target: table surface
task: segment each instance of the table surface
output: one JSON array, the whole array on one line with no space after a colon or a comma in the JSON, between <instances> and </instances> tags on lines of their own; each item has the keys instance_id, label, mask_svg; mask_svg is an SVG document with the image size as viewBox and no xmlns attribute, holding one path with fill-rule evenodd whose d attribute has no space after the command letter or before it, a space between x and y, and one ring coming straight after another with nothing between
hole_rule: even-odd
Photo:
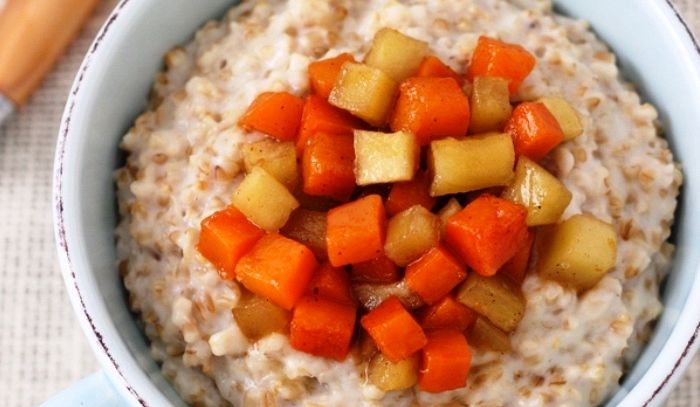
<instances>
[{"instance_id":1,"label":"table surface","mask_svg":"<svg viewBox=\"0 0 700 407\"><path fill-rule=\"evenodd\" d=\"M95 34L117 0L103 0L94 16L72 46L27 105L0 129L0 310L0 406L34 406L68 385L98 369L98 365L75 319L63 286L55 253L51 216L51 188L53 156L57 131L64 104L76 71ZM682 381L667 402L667 407L700 406L700 357L696 357ZM673 0L695 33L700 34L700 0Z\"/></svg>"}]
</instances>

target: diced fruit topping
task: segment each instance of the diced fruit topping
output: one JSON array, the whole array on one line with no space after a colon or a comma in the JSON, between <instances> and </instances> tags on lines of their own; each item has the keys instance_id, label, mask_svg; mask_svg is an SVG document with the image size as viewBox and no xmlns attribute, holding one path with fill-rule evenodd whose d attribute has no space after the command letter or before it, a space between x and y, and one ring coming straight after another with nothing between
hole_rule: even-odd
<instances>
[{"instance_id":1,"label":"diced fruit topping","mask_svg":"<svg viewBox=\"0 0 700 407\"><path fill-rule=\"evenodd\" d=\"M470 100L471 112L470 132L474 133L497 132L502 130L504 125L512 113L512 107L510 103L508 85L508 81L502 77L486 76L478 76L474 78Z\"/></svg>"},{"instance_id":2,"label":"diced fruit topping","mask_svg":"<svg viewBox=\"0 0 700 407\"><path fill-rule=\"evenodd\" d=\"M431 140L447 137L461 137L466 135L469 126L470 114L469 100L455 80L451 78L414 77L408 79L401 84L399 95L390 124L393 131L406 131L414 134L421 145L428 145Z\"/></svg>"},{"instance_id":3,"label":"diced fruit topping","mask_svg":"<svg viewBox=\"0 0 700 407\"><path fill-rule=\"evenodd\" d=\"M356 311L353 306L334 302L321 297L303 297L294 309L290 327L290 343L295 349L318 356L340 360L344 359L348 352L355 326Z\"/></svg>"},{"instance_id":4,"label":"diced fruit topping","mask_svg":"<svg viewBox=\"0 0 700 407\"><path fill-rule=\"evenodd\" d=\"M375 36L371 48L365 58L365 63L370 66L377 68L381 70L398 83L403 81L415 73L422 61L429 51L428 44L424 42L407 36L393 29L383 28L378 31Z\"/></svg>"},{"instance_id":5,"label":"diced fruit topping","mask_svg":"<svg viewBox=\"0 0 700 407\"><path fill-rule=\"evenodd\" d=\"M567 141L577 137L583 133L583 126L579 115L575 109L564 99L560 97L545 97L538 99L538 102L543 103L556 119L560 126L564 134L564 140Z\"/></svg>"},{"instance_id":6,"label":"diced fruit topping","mask_svg":"<svg viewBox=\"0 0 700 407\"><path fill-rule=\"evenodd\" d=\"M330 104L348 111L373 126L383 126L386 122L398 90L398 84L382 70L363 64L346 62L342 67L338 78L329 97Z\"/></svg>"},{"instance_id":7,"label":"diced fruit topping","mask_svg":"<svg viewBox=\"0 0 700 407\"><path fill-rule=\"evenodd\" d=\"M303 244L309 248L319 260L327 260L326 231L327 213L300 208L293 212L285 225L280 231L282 235L295 240Z\"/></svg>"},{"instance_id":8,"label":"diced fruit topping","mask_svg":"<svg viewBox=\"0 0 700 407\"><path fill-rule=\"evenodd\" d=\"M513 331L524 315L525 305L525 299L520 289L501 276L485 277L475 273L470 273L466 280L458 289L457 299L464 304L486 318L495 325L506 332Z\"/></svg>"},{"instance_id":9,"label":"diced fruit topping","mask_svg":"<svg viewBox=\"0 0 700 407\"><path fill-rule=\"evenodd\" d=\"M379 306L361 318L361 324L375 342L378 348L389 361L396 362L409 357L426 345L427 340L423 330L410 313L404 308L396 297L390 297Z\"/></svg>"},{"instance_id":10,"label":"diced fruit topping","mask_svg":"<svg viewBox=\"0 0 700 407\"><path fill-rule=\"evenodd\" d=\"M502 353L504 354L510 352L511 348L509 335L491 323L485 318L481 317L477 317L470 332L468 337L470 346L480 349L489 350Z\"/></svg>"},{"instance_id":11,"label":"diced fruit topping","mask_svg":"<svg viewBox=\"0 0 700 407\"><path fill-rule=\"evenodd\" d=\"M417 259L429 250L437 245L439 241L439 218L434 214L421 206L417 205L401 212L390 219L388 223L384 251L387 257L400 266L405 266Z\"/></svg>"},{"instance_id":12,"label":"diced fruit topping","mask_svg":"<svg viewBox=\"0 0 700 407\"><path fill-rule=\"evenodd\" d=\"M267 92L259 95L254 101L239 121L239 125L248 130L253 130L261 132L281 141L296 141L297 135L301 119L304 102L302 99L287 92Z\"/></svg>"},{"instance_id":13,"label":"diced fruit topping","mask_svg":"<svg viewBox=\"0 0 700 407\"><path fill-rule=\"evenodd\" d=\"M270 334L275 333L287 334L289 327L289 321L291 316L289 312L268 300L252 294L246 290L242 290L243 292L241 298L236 306L233 310L233 315L239 328L246 337L250 340L256 341Z\"/></svg>"},{"instance_id":14,"label":"diced fruit topping","mask_svg":"<svg viewBox=\"0 0 700 407\"><path fill-rule=\"evenodd\" d=\"M234 206L256 225L268 231L276 231L286 223L292 211L299 206L298 202L285 186L261 167L254 167L237 188L233 195L232 202Z\"/></svg>"},{"instance_id":15,"label":"diced fruit topping","mask_svg":"<svg viewBox=\"0 0 700 407\"><path fill-rule=\"evenodd\" d=\"M346 62L355 62L353 56L348 53L344 53L334 57L314 62L309 65L308 70L310 86L313 93L324 99L328 99L331 92L341 71L342 65Z\"/></svg>"},{"instance_id":16,"label":"diced fruit topping","mask_svg":"<svg viewBox=\"0 0 700 407\"><path fill-rule=\"evenodd\" d=\"M299 178L299 172L294 145L292 142L276 142L270 139L266 139L250 144L243 144L242 149L244 166L247 173L252 172L254 167L261 167L281 183L291 190L295 188Z\"/></svg>"},{"instance_id":17,"label":"diced fruit topping","mask_svg":"<svg viewBox=\"0 0 700 407\"><path fill-rule=\"evenodd\" d=\"M400 132L391 134L387 133L357 130L354 133L355 163L356 184L361 186L363 185L409 181L413 178L418 166L420 147L416 138L412 133Z\"/></svg>"},{"instance_id":18,"label":"diced fruit topping","mask_svg":"<svg viewBox=\"0 0 700 407\"><path fill-rule=\"evenodd\" d=\"M415 355L396 362L389 361L382 353L376 353L369 362L368 367L368 378L370 382L384 391L404 390L410 388L416 384L418 379L419 358Z\"/></svg>"},{"instance_id":19,"label":"diced fruit topping","mask_svg":"<svg viewBox=\"0 0 700 407\"><path fill-rule=\"evenodd\" d=\"M501 77L507 80L510 93L513 94L535 66L536 61L533 55L531 54L520 45L507 43L494 39L485 36L481 36L474 51L471 63L467 71L467 77L471 82L478 76L488 76Z\"/></svg>"},{"instance_id":20,"label":"diced fruit topping","mask_svg":"<svg viewBox=\"0 0 700 407\"><path fill-rule=\"evenodd\" d=\"M545 106L544 104L535 102L523 102L516 107L505 125L505 132L509 133L513 139L516 155L520 156L524 155L536 161L540 160L564 140L564 135L560 126L556 119Z\"/></svg>"}]
</instances>

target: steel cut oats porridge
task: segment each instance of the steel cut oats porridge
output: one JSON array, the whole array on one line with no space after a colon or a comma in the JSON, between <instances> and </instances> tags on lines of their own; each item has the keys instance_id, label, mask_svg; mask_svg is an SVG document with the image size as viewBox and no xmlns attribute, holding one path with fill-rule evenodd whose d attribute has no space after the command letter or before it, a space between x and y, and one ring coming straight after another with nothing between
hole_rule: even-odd
<instances>
[{"instance_id":1,"label":"steel cut oats porridge","mask_svg":"<svg viewBox=\"0 0 700 407\"><path fill-rule=\"evenodd\" d=\"M553 14L548 0L370 0L269 0L247 1L231 9L223 19L205 24L190 43L167 52L164 69L156 78L149 106L124 137L120 146L128 153L125 166L116 173L121 222L116 230L119 268L129 295L129 306L140 316L155 359L183 398L192 405L424 406L587 406L600 404L615 391L626 368L636 359L661 311L658 286L669 268L674 248L668 241L682 175L662 134L655 107L641 101L633 86L620 77L614 56L584 22ZM579 293L530 271L521 287L527 303L522 320L510 336L510 352L474 351L467 387L437 393L409 390L385 392L367 379L367 365L356 348L342 361L314 356L292 348L286 335L274 333L253 342L241 331L232 313L244 293L237 281L226 279L197 250L201 220L227 206L245 174L241 146L266 138L263 134L243 130L237 122L259 93L287 91L300 97L309 91L307 68L311 62L348 52L361 61L377 31L387 26L429 44L432 53L459 73L468 65L481 34L521 45L536 56L536 66L511 99L519 102L556 94L569 101L580 114L584 134L559 145L542 163L572 192L562 220L585 212L613 225L617 234L616 267L589 290Z\"/></svg>"}]
</instances>

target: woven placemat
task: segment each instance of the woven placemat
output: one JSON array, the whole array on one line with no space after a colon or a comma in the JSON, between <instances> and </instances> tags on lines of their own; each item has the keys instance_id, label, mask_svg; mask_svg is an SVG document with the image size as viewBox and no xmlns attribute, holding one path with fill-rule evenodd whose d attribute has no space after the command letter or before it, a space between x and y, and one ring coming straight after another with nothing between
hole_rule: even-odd
<instances>
[{"instance_id":1,"label":"woven placemat","mask_svg":"<svg viewBox=\"0 0 700 407\"><path fill-rule=\"evenodd\" d=\"M56 134L65 101L76 71L89 44L117 0L103 0L94 16L69 51L26 106L0 129L0 311L0 406L34 406L68 385L99 368L77 324L64 289L57 263L53 239L51 215L51 175ZM696 358L684 378L667 403L668 407L700 406L700 358ZM700 34L700 2L696 0L675 0L676 5L696 32Z\"/></svg>"}]
</instances>

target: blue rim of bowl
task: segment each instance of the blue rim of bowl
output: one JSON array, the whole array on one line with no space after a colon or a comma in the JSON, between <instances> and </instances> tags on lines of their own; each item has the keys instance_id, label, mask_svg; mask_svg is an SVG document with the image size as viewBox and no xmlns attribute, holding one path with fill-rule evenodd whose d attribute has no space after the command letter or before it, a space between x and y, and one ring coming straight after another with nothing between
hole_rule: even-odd
<instances>
[{"instance_id":1,"label":"blue rim of bowl","mask_svg":"<svg viewBox=\"0 0 700 407\"><path fill-rule=\"evenodd\" d=\"M141 406L148 407L149 405L143 398L129 383L106 343L85 304L77 278L72 266L70 252L66 237L63 190L63 172L66 149L66 144L71 127L71 120L77 96L80 90L83 79L90 65L89 57L97 51L112 25L117 19L130 0L120 0L98 33L88 52L72 86L66 106L57 142L57 146L55 155L53 197L54 225L56 241L60 256L64 258L68 269L61 267L62 273L67 289L73 289L79 300L81 308L74 311L83 316L90 327L93 338L107 357L111 364L110 368L121 378L127 391ZM692 336L688 340L683 351L676 361L672 369L664 378L643 405L645 407L653 402L676 375L681 364L689 354L700 332L700 320ZM664 0L665 5L670 9L686 32L700 58L700 46L690 27L670 0Z\"/></svg>"}]
</instances>

